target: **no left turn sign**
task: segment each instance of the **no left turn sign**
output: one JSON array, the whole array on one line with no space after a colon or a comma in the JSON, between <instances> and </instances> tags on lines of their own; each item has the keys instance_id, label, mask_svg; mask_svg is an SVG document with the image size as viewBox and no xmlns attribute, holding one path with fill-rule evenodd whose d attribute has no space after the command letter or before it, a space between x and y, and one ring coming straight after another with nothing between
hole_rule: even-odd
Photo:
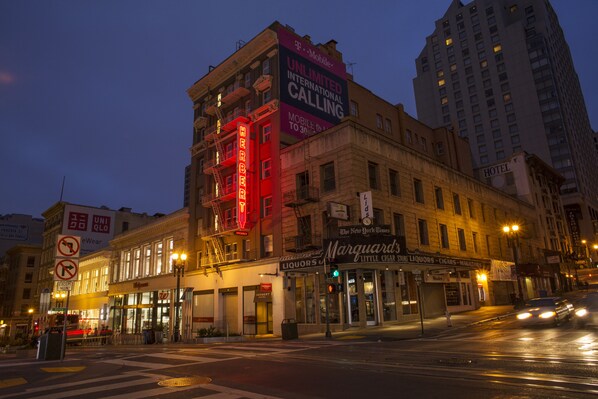
<instances>
[{"instance_id":1,"label":"no left turn sign","mask_svg":"<svg viewBox=\"0 0 598 399\"><path fill-rule=\"evenodd\" d=\"M57 259L55 264L54 273L54 281L73 281L77 279L78 270L79 264L79 260L69 259Z\"/></svg>"},{"instance_id":2,"label":"no left turn sign","mask_svg":"<svg viewBox=\"0 0 598 399\"><path fill-rule=\"evenodd\" d=\"M74 258L78 258L80 254L80 237L76 236L66 235L59 235L57 243L56 254L57 257Z\"/></svg>"}]
</instances>

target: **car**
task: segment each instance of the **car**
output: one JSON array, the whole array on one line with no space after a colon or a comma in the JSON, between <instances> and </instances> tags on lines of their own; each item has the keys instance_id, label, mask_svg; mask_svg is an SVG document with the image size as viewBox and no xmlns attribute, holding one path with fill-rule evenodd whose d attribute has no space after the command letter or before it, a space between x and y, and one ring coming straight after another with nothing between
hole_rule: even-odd
<instances>
[{"instance_id":1,"label":"car","mask_svg":"<svg viewBox=\"0 0 598 399\"><path fill-rule=\"evenodd\" d=\"M545 297L541 298L536 298L528 300L522 309L517 313L516 317L521 323L526 325L537 324L547 324L558 325L565 320L569 320L573 317L574 309L570 302L568 300L558 297Z\"/></svg>"},{"instance_id":2,"label":"car","mask_svg":"<svg viewBox=\"0 0 598 399\"><path fill-rule=\"evenodd\" d=\"M583 297L575 311L575 319L576 325L580 327L593 326L598 326L598 292L589 293Z\"/></svg>"}]
</instances>

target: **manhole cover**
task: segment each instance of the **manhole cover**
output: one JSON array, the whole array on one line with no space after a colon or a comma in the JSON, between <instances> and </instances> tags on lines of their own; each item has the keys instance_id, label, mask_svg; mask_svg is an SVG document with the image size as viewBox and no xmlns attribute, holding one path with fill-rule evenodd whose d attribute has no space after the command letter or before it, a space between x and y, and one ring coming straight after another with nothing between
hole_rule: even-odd
<instances>
[{"instance_id":1,"label":"manhole cover","mask_svg":"<svg viewBox=\"0 0 598 399\"><path fill-rule=\"evenodd\" d=\"M211 383L212 379L208 377L196 376L198 377L187 377L173 378L165 380L159 381L157 385L168 387L181 387L195 385L206 384Z\"/></svg>"}]
</instances>

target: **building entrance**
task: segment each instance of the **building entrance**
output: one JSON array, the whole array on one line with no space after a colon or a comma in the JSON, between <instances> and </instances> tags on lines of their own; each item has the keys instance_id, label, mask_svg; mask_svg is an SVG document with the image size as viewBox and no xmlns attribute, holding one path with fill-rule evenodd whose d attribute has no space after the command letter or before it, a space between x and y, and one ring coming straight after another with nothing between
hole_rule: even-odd
<instances>
[{"instance_id":1,"label":"building entrance","mask_svg":"<svg viewBox=\"0 0 598 399\"><path fill-rule=\"evenodd\" d=\"M347 272L347 286L348 294L347 298L348 302L348 307L349 323L354 326L367 325L374 325L378 324L376 271L370 270L362 270L358 269Z\"/></svg>"}]
</instances>

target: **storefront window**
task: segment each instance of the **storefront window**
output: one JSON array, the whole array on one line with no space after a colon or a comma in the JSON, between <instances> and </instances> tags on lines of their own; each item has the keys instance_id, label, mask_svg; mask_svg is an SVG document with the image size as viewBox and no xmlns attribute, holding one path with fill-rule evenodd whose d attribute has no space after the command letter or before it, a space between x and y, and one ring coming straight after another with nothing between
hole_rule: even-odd
<instances>
[{"instance_id":1,"label":"storefront window","mask_svg":"<svg viewBox=\"0 0 598 399\"><path fill-rule=\"evenodd\" d=\"M396 298L395 293L395 280L394 271L385 271L380 274L381 280L382 297L383 311L383 317L384 321L393 321L397 320Z\"/></svg>"},{"instance_id":2,"label":"storefront window","mask_svg":"<svg viewBox=\"0 0 598 399\"><path fill-rule=\"evenodd\" d=\"M211 289L207 291L195 292L193 296L193 325L192 329L194 333L203 328L208 328L214 325L214 293Z\"/></svg>"},{"instance_id":3,"label":"storefront window","mask_svg":"<svg viewBox=\"0 0 598 399\"><path fill-rule=\"evenodd\" d=\"M418 314L417 289L416 283L411 272L399 272L401 291L401 298L403 311L403 315Z\"/></svg>"},{"instance_id":4,"label":"storefront window","mask_svg":"<svg viewBox=\"0 0 598 399\"><path fill-rule=\"evenodd\" d=\"M459 283L446 283L445 286L446 305L449 306L459 306L460 304Z\"/></svg>"},{"instance_id":5,"label":"storefront window","mask_svg":"<svg viewBox=\"0 0 598 399\"><path fill-rule=\"evenodd\" d=\"M315 296L314 275L295 278L295 289L296 321L300 323L308 323L312 324L316 322L315 301Z\"/></svg>"},{"instance_id":6,"label":"storefront window","mask_svg":"<svg viewBox=\"0 0 598 399\"><path fill-rule=\"evenodd\" d=\"M155 257L154 261L155 267L154 266L155 274L156 275L158 275L162 273L162 267L163 261L162 257L163 253L163 244L162 242L159 242L155 243Z\"/></svg>"},{"instance_id":7,"label":"storefront window","mask_svg":"<svg viewBox=\"0 0 598 399\"><path fill-rule=\"evenodd\" d=\"M243 295L243 335L257 335L256 327L257 325L256 312L255 295L256 287L244 287Z\"/></svg>"}]
</instances>

